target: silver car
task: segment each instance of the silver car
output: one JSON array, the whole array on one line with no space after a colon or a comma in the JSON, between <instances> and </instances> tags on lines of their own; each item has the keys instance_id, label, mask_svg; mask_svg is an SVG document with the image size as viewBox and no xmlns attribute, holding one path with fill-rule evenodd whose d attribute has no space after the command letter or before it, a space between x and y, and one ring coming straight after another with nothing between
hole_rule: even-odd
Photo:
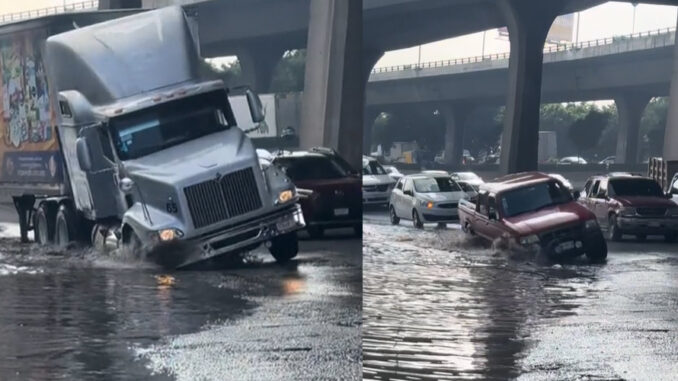
<instances>
[{"instance_id":1,"label":"silver car","mask_svg":"<svg viewBox=\"0 0 678 381\"><path fill-rule=\"evenodd\" d=\"M362 160L362 195L363 203L368 205L373 204L384 205L388 204L389 198L392 190L395 184L395 180L391 178L386 171L376 159L370 157L364 156Z\"/></svg>"},{"instance_id":2,"label":"silver car","mask_svg":"<svg viewBox=\"0 0 678 381\"><path fill-rule=\"evenodd\" d=\"M392 192L389 204L389 212L391 224L398 224L401 219L411 219L415 227L421 229L425 223L438 223L440 227L444 227L446 223L458 221L458 203L466 194L459 185L448 176L432 174L407 175L397 182Z\"/></svg>"}]
</instances>

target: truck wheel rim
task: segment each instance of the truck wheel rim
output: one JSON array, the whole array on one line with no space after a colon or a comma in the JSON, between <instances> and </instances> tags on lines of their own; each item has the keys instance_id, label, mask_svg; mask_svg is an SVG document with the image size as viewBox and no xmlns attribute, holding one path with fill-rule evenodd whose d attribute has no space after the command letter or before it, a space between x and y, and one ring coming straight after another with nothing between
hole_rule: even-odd
<instances>
[{"instance_id":1,"label":"truck wheel rim","mask_svg":"<svg viewBox=\"0 0 678 381\"><path fill-rule=\"evenodd\" d=\"M37 237L40 243L47 243L48 239L47 224L46 217L43 213L38 216L38 237Z\"/></svg>"},{"instance_id":2,"label":"truck wheel rim","mask_svg":"<svg viewBox=\"0 0 678 381\"><path fill-rule=\"evenodd\" d=\"M65 225L63 223L58 225L58 245L63 247L64 246L68 243L69 239L68 234L68 232Z\"/></svg>"}]
</instances>

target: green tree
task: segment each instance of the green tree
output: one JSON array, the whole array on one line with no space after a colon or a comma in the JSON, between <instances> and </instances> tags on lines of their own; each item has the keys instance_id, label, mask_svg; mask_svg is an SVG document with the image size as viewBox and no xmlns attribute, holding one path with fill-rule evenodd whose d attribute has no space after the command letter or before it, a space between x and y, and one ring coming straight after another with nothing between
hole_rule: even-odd
<instances>
[{"instance_id":1,"label":"green tree","mask_svg":"<svg viewBox=\"0 0 678 381\"><path fill-rule=\"evenodd\" d=\"M281 60L277 65L274 71L271 82L270 91L274 93L295 92L303 91L304 85L305 68L306 50L304 49L286 51Z\"/></svg>"},{"instance_id":2,"label":"green tree","mask_svg":"<svg viewBox=\"0 0 678 381\"><path fill-rule=\"evenodd\" d=\"M658 156L662 155L664 140L664 136L667 119L668 107L668 97L660 97L651 99L641 119L640 130L640 135L644 144L643 151L646 157Z\"/></svg>"},{"instance_id":3,"label":"green tree","mask_svg":"<svg viewBox=\"0 0 678 381\"><path fill-rule=\"evenodd\" d=\"M607 125L608 121L608 114L597 109L591 109L585 117L576 120L569 128L568 133L569 138L574 144L577 149L578 156L587 151L597 146L603 131Z\"/></svg>"}]
</instances>

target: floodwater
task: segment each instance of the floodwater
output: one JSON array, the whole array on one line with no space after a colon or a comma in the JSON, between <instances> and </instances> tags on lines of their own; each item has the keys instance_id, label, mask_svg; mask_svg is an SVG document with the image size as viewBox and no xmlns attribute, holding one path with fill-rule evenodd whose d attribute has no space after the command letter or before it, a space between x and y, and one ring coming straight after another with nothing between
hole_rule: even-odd
<instances>
[{"instance_id":1,"label":"floodwater","mask_svg":"<svg viewBox=\"0 0 678 381\"><path fill-rule=\"evenodd\" d=\"M493 379L546 380L672 380L678 374L678 246L657 241L644 243L627 242L611 244L607 264L591 265L583 257L568 263L556 264L500 251L469 240L453 225L442 231L430 226L423 232L414 230L407 220L396 227L389 225L385 211L367 212L364 225L363 342L364 379L373 380Z\"/></svg>"},{"instance_id":2,"label":"floodwater","mask_svg":"<svg viewBox=\"0 0 678 381\"><path fill-rule=\"evenodd\" d=\"M124 262L86 250L59 252L19 244L15 225L4 224L0 247L0 380L294 380L359 378L360 372L361 280L361 241L337 236L327 240L302 242L299 257L284 267L277 265L263 251L255 253L239 266L211 271L187 271L168 273L148 265Z\"/></svg>"}]
</instances>

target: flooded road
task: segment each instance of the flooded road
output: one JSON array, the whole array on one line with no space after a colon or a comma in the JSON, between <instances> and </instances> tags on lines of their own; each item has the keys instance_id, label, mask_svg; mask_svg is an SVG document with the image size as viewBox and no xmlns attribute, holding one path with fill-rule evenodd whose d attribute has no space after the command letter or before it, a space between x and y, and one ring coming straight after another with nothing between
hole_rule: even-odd
<instances>
[{"instance_id":1,"label":"flooded road","mask_svg":"<svg viewBox=\"0 0 678 381\"><path fill-rule=\"evenodd\" d=\"M643 244L632 242L612 243L606 265L591 265L583 258L567 264L543 264L531 258L522 258L467 241L456 225L440 232L428 225L424 232L414 230L408 220L395 227L389 225L385 211L366 212L364 230L364 320L363 324L364 378L371 380L495 379L544 380L671 380L678 374L678 246L649 241Z\"/></svg>"},{"instance_id":2,"label":"flooded road","mask_svg":"<svg viewBox=\"0 0 678 381\"><path fill-rule=\"evenodd\" d=\"M87 251L60 253L19 244L15 225L2 224L3 233L0 242L0 380L273 380L354 379L360 376L361 283L361 242L339 236L322 241L303 241L298 259L283 267L275 264L269 255L259 251L240 267L213 271L187 271L168 274L158 269L119 262Z\"/></svg>"}]
</instances>

